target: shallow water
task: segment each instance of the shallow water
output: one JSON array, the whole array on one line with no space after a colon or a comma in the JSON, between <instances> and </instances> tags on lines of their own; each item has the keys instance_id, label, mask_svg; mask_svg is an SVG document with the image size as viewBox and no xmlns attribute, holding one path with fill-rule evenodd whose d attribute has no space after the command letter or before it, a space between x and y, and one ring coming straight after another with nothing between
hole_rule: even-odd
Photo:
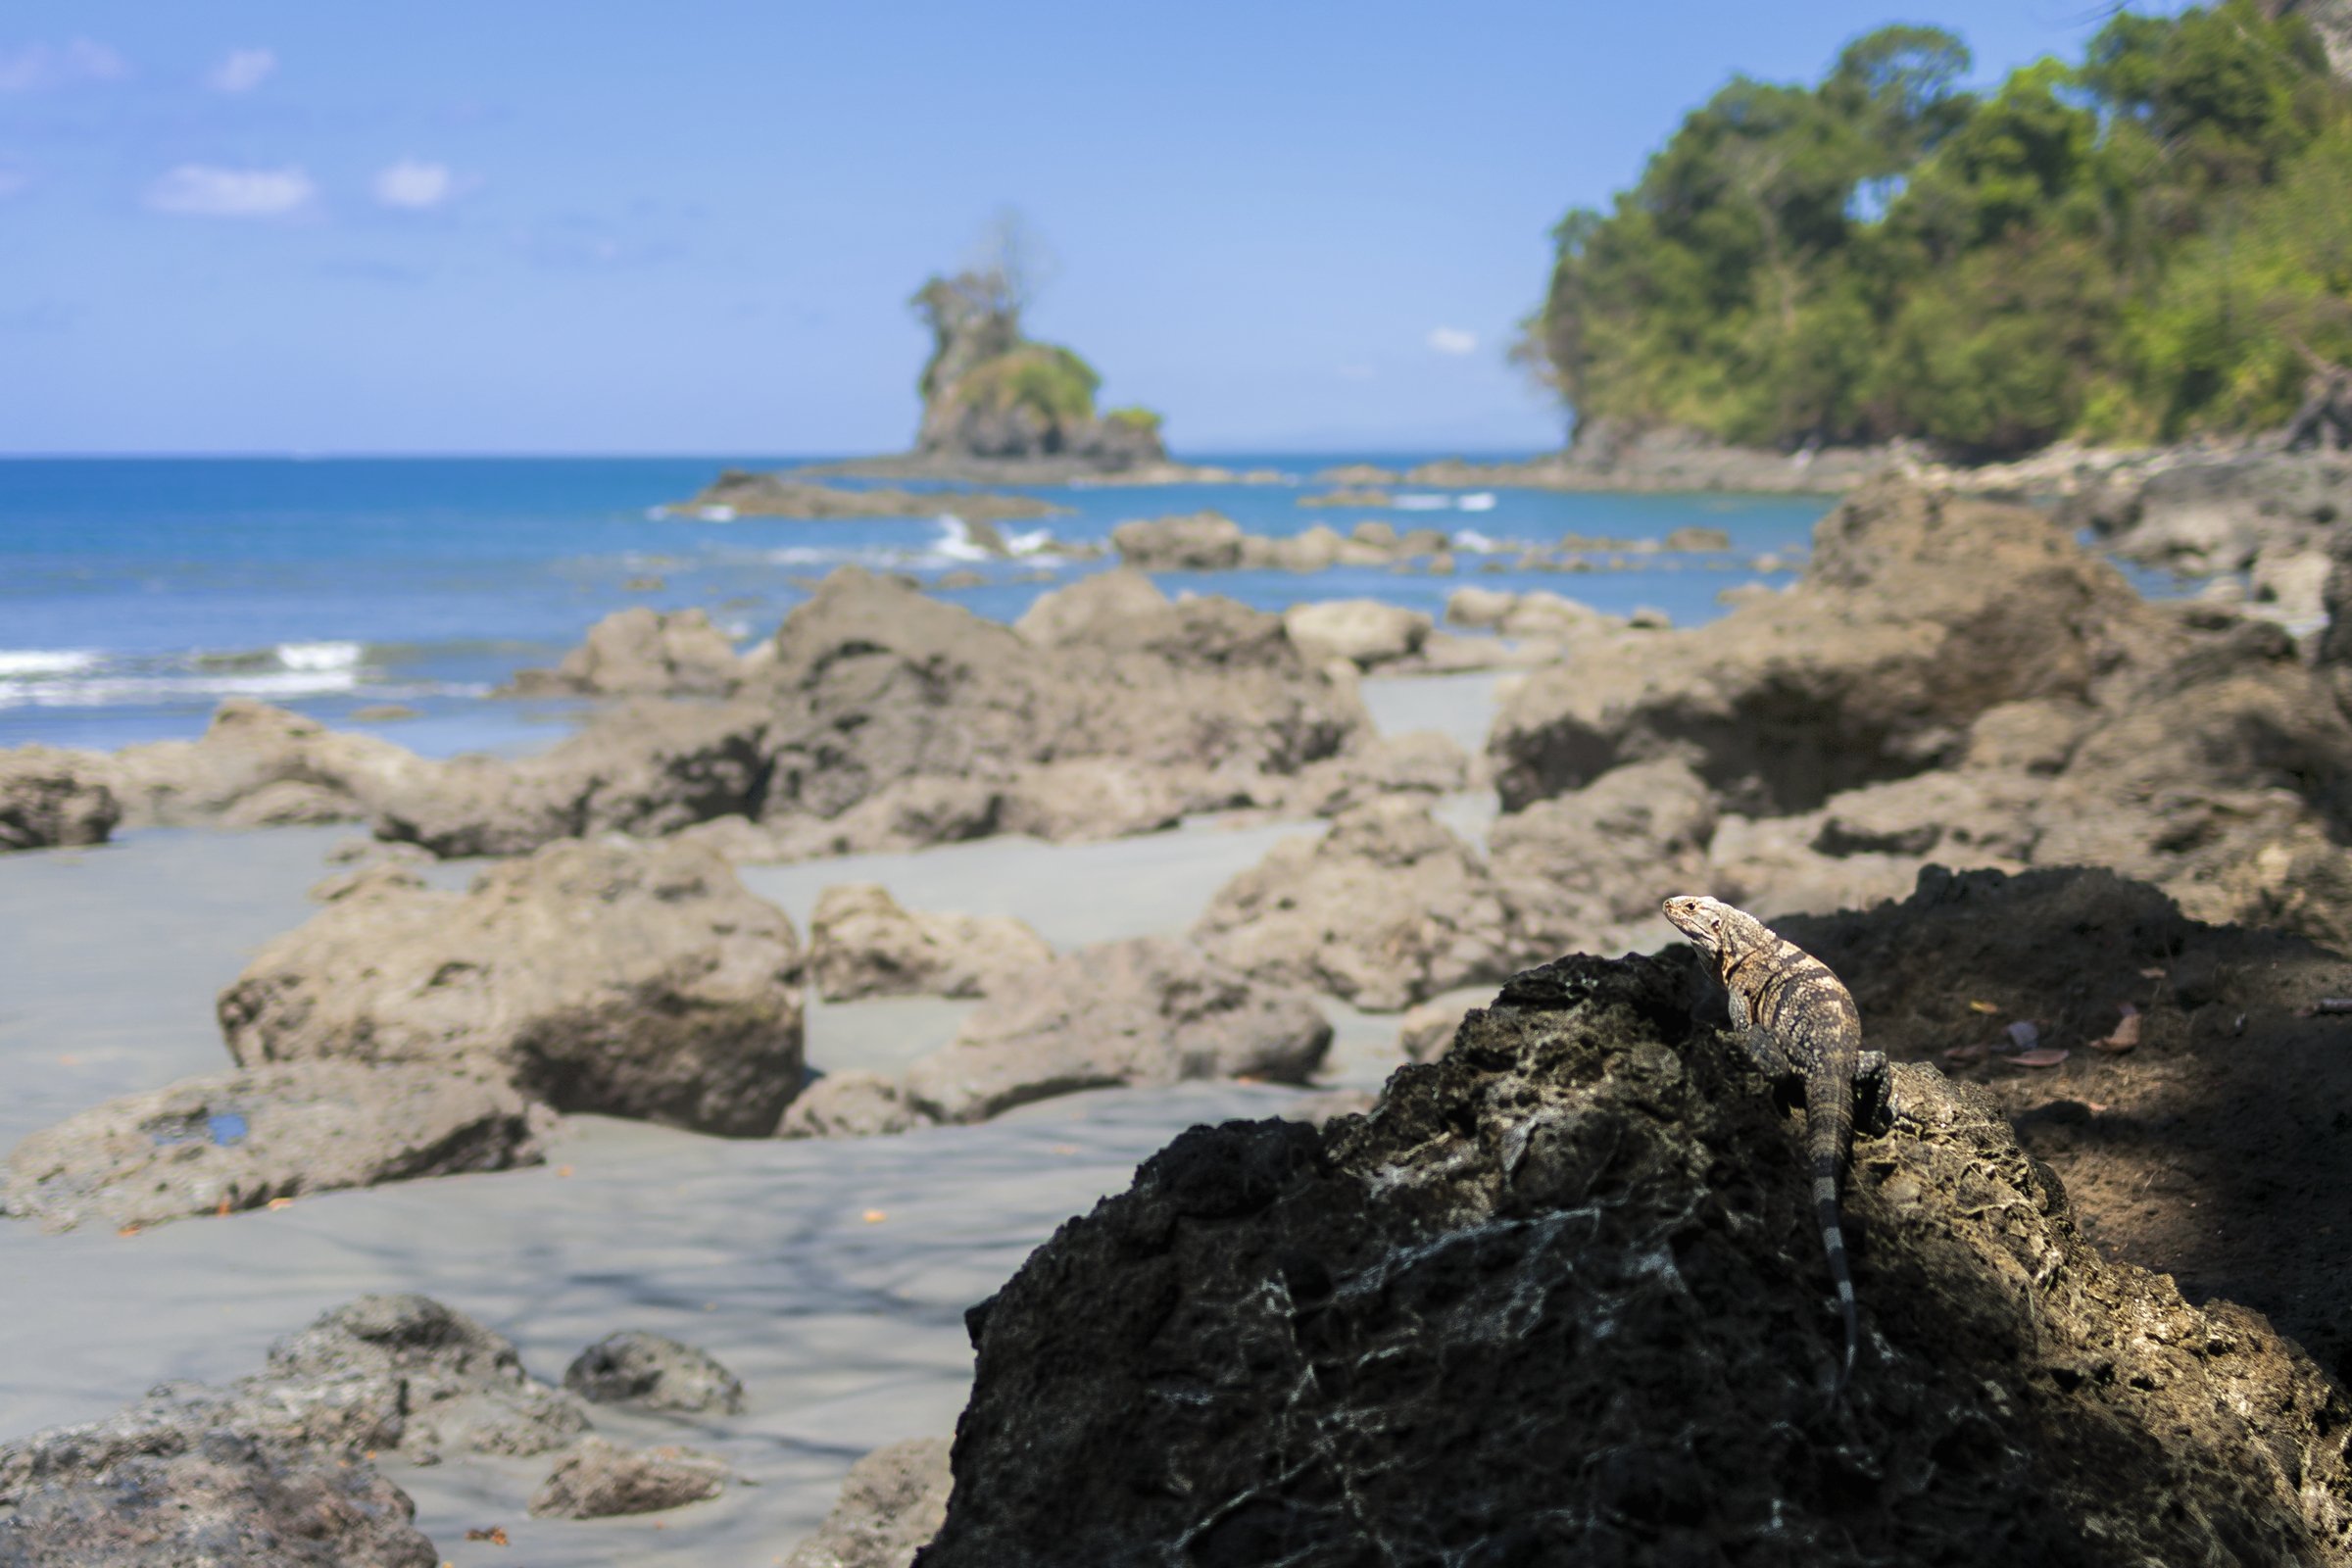
<instances>
[{"instance_id":1,"label":"shallow water","mask_svg":"<svg viewBox=\"0 0 2352 1568\"><path fill-rule=\"evenodd\" d=\"M979 560L962 525L945 516L824 522L662 515L655 509L692 495L726 464L773 468L774 461L715 458L641 460L0 460L0 747L33 741L102 748L198 732L218 700L242 695L282 703L339 725L374 729L427 755L533 749L560 736L572 709L488 698L518 666L552 664L597 618L626 605L704 608L743 643L767 633L822 573L851 561L935 580L954 568L979 572L983 583L941 593L991 618L1015 619L1042 591L1102 566L1047 554L1009 563ZM1315 472L1348 458L1321 455L1235 461L1281 471L1285 483L1030 489L1074 514L1003 527L1008 539L1042 528L1062 541L1103 541L1119 520L1215 508L1254 532L1280 535L1378 518L1398 528L1439 527L1467 544L1554 544L1563 533L1652 538L1691 522L1726 528L1736 548L1727 556L1625 557L1626 570L1482 573L1487 559L1464 553L1452 578L1357 566L1305 575L1282 572L1164 573L1166 590L1228 594L1269 611L1305 599L1375 597L1439 612L1454 586L1546 587L1620 612L1649 604L1690 624L1719 614L1718 591L1752 576L1753 555L1800 548L1827 502L1806 498L1616 496L1400 490L1392 509L1303 509ZM401 721L356 720L356 712L389 703L416 710Z\"/></svg>"}]
</instances>

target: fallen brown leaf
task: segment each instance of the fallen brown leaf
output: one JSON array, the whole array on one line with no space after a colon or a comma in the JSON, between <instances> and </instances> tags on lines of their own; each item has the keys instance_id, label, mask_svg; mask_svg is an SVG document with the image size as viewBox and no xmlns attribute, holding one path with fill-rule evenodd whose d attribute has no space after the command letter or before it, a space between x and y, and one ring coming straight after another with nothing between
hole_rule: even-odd
<instances>
[{"instance_id":1,"label":"fallen brown leaf","mask_svg":"<svg viewBox=\"0 0 2352 1568\"><path fill-rule=\"evenodd\" d=\"M2142 1015L2133 1004L2127 1003L2120 1005L2122 1015L2116 1028L2106 1037L2090 1042L2091 1048L2108 1054L2123 1054L2135 1049L2141 1042Z\"/></svg>"},{"instance_id":2,"label":"fallen brown leaf","mask_svg":"<svg viewBox=\"0 0 2352 1568\"><path fill-rule=\"evenodd\" d=\"M470 1542L476 1541L484 1542L504 1547L511 1544L503 1527L493 1526L486 1528L468 1528L466 1533L466 1539Z\"/></svg>"},{"instance_id":3,"label":"fallen brown leaf","mask_svg":"<svg viewBox=\"0 0 2352 1568\"><path fill-rule=\"evenodd\" d=\"M1972 1001L1967 1004L1970 1010L1977 1013L1989 1015L1998 1013L2001 1009L1997 1004L1984 1001Z\"/></svg>"},{"instance_id":4,"label":"fallen brown leaf","mask_svg":"<svg viewBox=\"0 0 2352 1568\"><path fill-rule=\"evenodd\" d=\"M2011 1064L2024 1067L2040 1068L2054 1067L2068 1058L2071 1053L2065 1048L2036 1048L2003 1058Z\"/></svg>"},{"instance_id":5,"label":"fallen brown leaf","mask_svg":"<svg viewBox=\"0 0 2352 1568\"><path fill-rule=\"evenodd\" d=\"M1952 1047L1941 1054L1946 1061L1956 1064L1969 1064L1982 1060L1986 1054L1989 1048L1981 1044Z\"/></svg>"}]
</instances>

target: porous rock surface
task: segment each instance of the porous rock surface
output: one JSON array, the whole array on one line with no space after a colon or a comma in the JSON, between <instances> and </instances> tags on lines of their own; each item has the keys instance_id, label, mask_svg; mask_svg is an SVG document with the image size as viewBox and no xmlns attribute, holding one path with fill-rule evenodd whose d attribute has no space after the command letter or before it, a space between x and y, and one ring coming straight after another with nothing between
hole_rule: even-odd
<instances>
[{"instance_id":1,"label":"porous rock surface","mask_svg":"<svg viewBox=\"0 0 2352 1568\"><path fill-rule=\"evenodd\" d=\"M1399 662L1420 651L1434 627L1430 614L1378 601L1361 599L1301 604L1285 611L1283 618L1286 632L1307 658L1318 663L1340 659L1364 669Z\"/></svg>"},{"instance_id":2,"label":"porous rock surface","mask_svg":"<svg viewBox=\"0 0 2352 1568\"><path fill-rule=\"evenodd\" d=\"M1679 762L1704 785L1720 819L1706 845L1706 879L1715 890L1765 914L1899 898L1929 860L2001 867L2098 863L2160 886L2200 920L2280 926L2342 947L2352 931L2352 732L2324 653L2314 668L2280 627L2218 606L2145 601L2040 513L1883 483L1863 490L1822 520L1803 582L1692 631L1623 636L1589 648L1570 669L1537 673L1505 698L1488 748L1506 808L1573 796L1630 763Z\"/></svg>"},{"instance_id":3,"label":"porous rock surface","mask_svg":"<svg viewBox=\"0 0 2352 1568\"><path fill-rule=\"evenodd\" d=\"M0 751L0 852L104 843L122 817L121 808L107 781L103 763L86 755L37 745Z\"/></svg>"},{"instance_id":4,"label":"porous rock surface","mask_svg":"<svg viewBox=\"0 0 2352 1568\"><path fill-rule=\"evenodd\" d=\"M465 894L430 889L403 866L376 869L296 930L271 942L219 1000L218 1014L231 1053L245 1065L295 1060L466 1063L495 1067L522 1092L563 1111L596 1111L732 1136L766 1136L802 1081L801 959L789 919L747 892L719 857L696 845L565 842L484 870Z\"/></svg>"},{"instance_id":5,"label":"porous rock surface","mask_svg":"<svg viewBox=\"0 0 2352 1568\"><path fill-rule=\"evenodd\" d=\"M983 1002L963 1022L952 1043L912 1063L901 1083L905 1099L919 1114L936 1121L976 1122L1030 1102L1086 1089L1122 1086L1161 1086L1198 1078L1248 1076L1300 1083L1319 1065L1332 1039L1332 1027L1306 994L1259 982L1181 942L1163 938L1139 938L1079 949L1031 973L1020 986Z\"/></svg>"},{"instance_id":6,"label":"porous rock surface","mask_svg":"<svg viewBox=\"0 0 2352 1568\"><path fill-rule=\"evenodd\" d=\"M19 1460L15 1476L0 1484L0 1564L10 1568L195 1568L233 1564L246 1568L432 1568L441 1560L431 1542L413 1527L414 1503L365 1461L295 1453L229 1430L215 1429L150 1450L83 1450L68 1443L42 1449L28 1466L22 1446L0 1454L0 1465Z\"/></svg>"},{"instance_id":7,"label":"porous rock surface","mask_svg":"<svg viewBox=\"0 0 2352 1568\"><path fill-rule=\"evenodd\" d=\"M2056 1180L2023 1152L1985 1094L1914 1064L1897 1067L1892 1127L1859 1141L1847 1197L1866 1341L1853 1384L1833 1403L1826 1390L1840 1345L1795 1125L1718 1029L1693 1020L1714 990L1679 949L1659 959L1572 957L1515 977L1440 1062L1400 1069L1372 1112L1316 1130L1281 1121L1194 1129L1143 1166L1132 1189L1065 1227L970 1318L978 1376L954 1447L955 1495L924 1568L969 1564L1512 1562L2003 1563L2347 1562L2352 1516L2344 1396L2260 1315L2222 1301L2192 1309L2167 1278L2103 1259L2081 1239Z\"/></svg>"},{"instance_id":8,"label":"porous rock surface","mask_svg":"<svg viewBox=\"0 0 2352 1568\"><path fill-rule=\"evenodd\" d=\"M944 1517L952 1482L949 1440L919 1437L870 1451L852 1466L837 1502L814 1534L799 1544L784 1561L785 1568L909 1568L917 1551L931 1541Z\"/></svg>"},{"instance_id":9,"label":"porous rock surface","mask_svg":"<svg viewBox=\"0 0 2352 1568\"><path fill-rule=\"evenodd\" d=\"M672 1445L631 1452L600 1438L589 1437L567 1451L529 1500L530 1516L584 1519L663 1511L718 1495L732 1472L722 1460Z\"/></svg>"},{"instance_id":10,"label":"porous rock surface","mask_svg":"<svg viewBox=\"0 0 2352 1568\"><path fill-rule=\"evenodd\" d=\"M203 735L194 741L164 741L129 747L94 760L122 807L123 826L218 825L247 827L364 819L380 804L436 767L400 747L369 735L334 731L314 719L264 703L234 698L220 705Z\"/></svg>"},{"instance_id":11,"label":"porous rock surface","mask_svg":"<svg viewBox=\"0 0 2352 1568\"><path fill-rule=\"evenodd\" d=\"M475 759L426 765L375 812L375 831L446 854L518 854L555 838L615 830L651 837L736 815L815 854L832 835L864 849L894 830L923 843L1008 830L1100 837L1088 809L1108 810L1112 832L1163 825L1186 810L1233 803L1268 776L1278 780L1369 739L1372 728L1356 695L1302 659L1276 617L1220 598L1169 602L1146 584L1086 579L1037 614L1065 626L1059 640L1042 641L924 595L911 584L844 566L788 615L732 699L699 703L638 701L599 713L581 732L544 755L517 760ZM1166 785L1143 808L1116 790L1023 789L1044 768L1079 762L1115 763L1122 773L1157 773ZM1117 613L1088 608L1094 596L1116 597ZM859 809L889 813L887 821L852 820ZM909 805L907 791L937 795Z\"/></svg>"},{"instance_id":12,"label":"porous rock surface","mask_svg":"<svg viewBox=\"0 0 2352 1568\"><path fill-rule=\"evenodd\" d=\"M744 1392L739 1380L707 1351L648 1331L622 1331L609 1336L584 1349L564 1372L564 1386L591 1402L625 1404L648 1409L691 1413L715 1410L733 1414L743 1409Z\"/></svg>"},{"instance_id":13,"label":"porous rock surface","mask_svg":"<svg viewBox=\"0 0 2352 1568\"><path fill-rule=\"evenodd\" d=\"M1219 890L1193 928L1193 936L1211 956L1269 983L1326 992L1374 1010L1393 1010L1455 985L1501 977L1516 967L1510 917L1499 889L1477 854L1430 816L1424 801L1389 796L1339 816L1323 837L1288 839Z\"/></svg>"},{"instance_id":14,"label":"porous rock surface","mask_svg":"<svg viewBox=\"0 0 2352 1568\"><path fill-rule=\"evenodd\" d=\"M645 607L631 607L608 615L591 627L580 647L569 651L554 670L528 669L517 672L511 690L514 695L535 696L552 694L722 696L734 690L745 670L729 639L700 608L662 612Z\"/></svg>"},{"instance_id":15,"label":"porous rock surface","mask_svg":"<svg viewBox=\"0 0 2352 1568\"><path fill-rule=\"evenodd\" d=\"M826 1074L803 1090L786 1111L776 1135L786 1139L868 1137L902 1133L932 1124L932 1118L910 1103L901 1080L873 1071L848 1070Z\"/></svg>"},{"instance_id":16,"label":"porous rock surface","mask_svg":"<svg viewBox=\"0 0 2352 1568\"><path fill-rule=\"evenodd\" d=\"M1023 922L1006 915L980 916L907 911L879 884L836 884L823 889L809 921L808 967L817 994L829 1001L899 995L933 995L952 998L981 997L1012 977L1052 959L1052 947Z\"/></svg>"},{"instance_id":17,"label":"porous rock surface","mask_svg":"<svg viewBox=\"0 0 2352 1568\"><path fill-rule=\"evenodd\" d=\"M313 1193L463 1172L502 1170L541 1162L552 1113L524 1098L497 1072L462 1063L372 1066L356 1062L313 1060L270 1064L194 1079L109 1102L24 1139L10 1155L0 1209L56 1233L86 1224L137 1228L186 1216L245 1210Z\"/></svg>"}]
</instances>

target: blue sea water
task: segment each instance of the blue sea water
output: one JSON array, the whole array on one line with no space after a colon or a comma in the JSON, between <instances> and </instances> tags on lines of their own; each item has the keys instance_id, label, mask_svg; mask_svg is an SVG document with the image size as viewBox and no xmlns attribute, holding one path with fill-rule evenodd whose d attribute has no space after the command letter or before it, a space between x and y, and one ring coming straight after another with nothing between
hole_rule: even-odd
<instances>
[{"instance_id":1,"label":"blue sea water","mask_svg":"<svg viewBox=\"0 0 2352 1568\"><path fill-rule=\"evenodd\" d=\"M575 707L490 697L517 667L554 662L597 619L621 606L702 607L746 645L766 634L828 569L852 562L934 581L951 570L979 572L982 584L938 591L983 615L1011 620L1047 589L1105 565L1041 553L1012 563L977 559L946 492L934 516L857 521L723 520L659 510L693 495L723 466L791 467L791 461L718 457L647 459L0 460L0 747L34 742L101 748L196 734L222 697L257 696L429 753L532 749L561 735ZM1453 577L1357 567L1319 572L1165 573L1167 592L1225 593L1270 611L1308 599L1373 597L1439 612L1454 587L1549 588L1614 612L1654 606L1686 625L1720 614L1719 591L1756 576L1755 556L1800 550L1827 502L1803 497L1569 495L1520 490L1397 492L1396 508L1304 509L1319 470L1349 461L1407 466L1420 454L1311 454L1204 461L1281 472L1283 483L1033 488L1073 514L1003 528L1009 538L1044 528L1055 542L1102 541L1120 520L1213 508L1257 533L1292 534L1323 522L1346 531L1364 518L1448 531L1461 546ZM1619 568L1573 574L1503 569L1522 545L1552 545L1564 534L1650 538L1693 522L1727 529L1735 549L1722 556L1627 556ZM367 723L353 713L394 703L417 716Z\"/></svg>"}]
</instances>

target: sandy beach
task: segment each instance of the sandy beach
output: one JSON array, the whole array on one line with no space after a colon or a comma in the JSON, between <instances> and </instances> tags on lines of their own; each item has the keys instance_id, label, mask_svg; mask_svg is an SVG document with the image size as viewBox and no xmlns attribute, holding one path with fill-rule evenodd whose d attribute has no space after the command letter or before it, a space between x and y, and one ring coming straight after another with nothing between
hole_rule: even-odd
<instances>
[{"instance_id":1,"label":"sandy beach","mask_svg":"<svg viewBox=\"0 0 2352 1568\"><path fill-rule=\"evenodd\" d=\"M1298 1090L1220 1084L1080 1095L1031 1105L986 1125L845 1142L726 1141L596 1116L569 1119L544 1167L326 1195L278 1209L165 1226L128 1237L0 1225L5 1306L0 1431L19 1433L102 1416L165 1379L230 1380L257 1367L270 1342L364 1292L423 1292L514 1339L531 1373L553 1381L582 1347L617 1329L646 1328L709 1349L745 1381L745 1415L678 1420L597 1408L597 1429L627 1445L681 1441L725 1457L744 1482L717 1500L665 1514L581 1523L525 1518L524 1503L549 1462L469 1457L432 1468L388 1464L445 1559L543 1568L561 1565L763 1562L781 1557L821 1519L853 1460L885 1442L952 1431L972 1374L962 1311L994 1291L1060 1222L1127 1184L1137 1163L1193 1123L1277 1113ZM300 922L348 827L251 832L160 831L107 846L0 859L0 1053L10 1083L0 1132L11 1143L88 1104L225 1065L212 1002L262 943ZM1049 846L1006 837L920 852L742 869L747 886L785 909L803 935L819 890L837 882L879 881L909 908L1018 915L1057 946L1185 929L1217 887L1283 838L1322 824L1205 824L1103 844ZM896 1069L947 1041L970 1004L921 998L828 1004L810 998L807 1031L811 1067ZM1475 749L1491 717L1494 676L1366 681L1363 695L1385 733L1439 728ZM1338 1031L1323 1086L1375 1089L1396 1063L1396 1022L1327 1001ZM1449 800L1444 814L1473 832L1494 809L1491 795ZM466 1543L466 1529L505 1527L511 1548ZM430 868L434 881L463 882L474 869L462 860Z\"/></svg>"}]
</instances>

